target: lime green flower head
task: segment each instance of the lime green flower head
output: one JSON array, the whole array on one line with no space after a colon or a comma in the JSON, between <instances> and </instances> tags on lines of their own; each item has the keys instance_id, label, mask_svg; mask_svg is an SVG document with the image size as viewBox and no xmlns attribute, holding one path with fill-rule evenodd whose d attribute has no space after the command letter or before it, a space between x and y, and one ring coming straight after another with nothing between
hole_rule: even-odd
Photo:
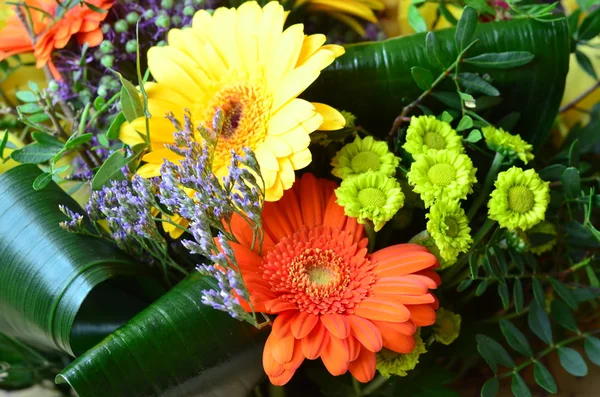
<instances>
[{"instance_id":1,"label":"lime green flower head","mask_svg":"<svg viewBox=\"0 0 600 397\"><path fill-rule=\"evenodd\" d=\"M423 201L426 207L432 206L434 200L443 198L452 199L465 199L469 193L473 193L472 186L476 181L475 175L477 170L468 156L451 150L430 150L421 155L412 163L410 171L406 174L410 185L414 186L414 191L420 194Z\"/></svg>"},{"instance_id":2,"label":"lime green flower head","mask_svg":"<svg viewBox=\"0 0 600 397\"><path fill-rule=\"evenodd\" d=\"M528 230L528 236L530 240L533 234L547 235L548 237L552 236L551 238L542 244L536 246L532 246L530 241L529 251L537 255L540 255L551 250L555 246L556 242L556 238L557 232L556 226L551 222L543 221L534 226Z\"/></svg>"},{"instance_id":3,"label":"lime green flower head","mask_svg":"<svg viewBox=\"0 0 600 397\"><path fill-rule=\"evenodd\" d=\"M406 135L406 142L402 147L414 157L425 153L429 150L453 150L462 153L464 150L461 137L457 133L447 122L438 120L433 116L420 116L416 117L412 116Z\"/></svg>"},{"instance_id":4,"label":"lime green flower head","mask_svg":"<svg viewBox=\"0 0 600 397\"><path fill-rule=\"evenodd\" d=\"M443 308L439 308L435 315L437 315L435 324L433 326L434 336L437 341L445 345L448 345L455 341L459 335L461 323L461 316Z\"/></svg>"},{"instance_id":5,"label":"lime green flower head","mask_svg":"<svg viewBox=\"0 0 600 397\"><path fill-rule=\"evenodd\" d=\"M510 230L519 228L525 231L545 219L545 213L550 200L549 187L549 182L544 182L533 169L525 171L517 167L513 167L506 171L499 173L495 185L496 189L491 194L491 198L488 203L488 218L498 221L500 226Z\"/></svg>"},{"instance_id":6,"label":"lime green flower head","mask_svg":"<svg viewBox=\"0 0 600 397\"><path fill-rule=\"evenodd\" d=\"M455 263L458 256L461 252L467 252L473 241L470 234L469 222L457 199L446 199L444 198L436 201L431 207L430 211L426 216L429 220L427 224L427 230L434 240L446 267Z\"/></svg>"},{"instance_id":7,"label":"lime green flower head","mask_svg":"<svg viewBox=\"0 0 600 397\"><path fill-rule=\"evenodd\" d=\"M377 368L381 375L388 378L393 375L402 376L406 376L408 372L414 369L419 362L419 356L427 351L424 343L420 335L420 330L414 335L415 341L415 347L410 353L406 354L398 353L384 348L376 354Z\"/></svg>"},{"instance_id":8,"label":"lime green flower head","mask_svg":"<svg viewBox=\"0 0 600 397\"><path fill-rule=\"evenodd\" d=\"M357 136L353 142L344 146L336 155L332 160L331 164L333 167L332 174L342 179L344 179L370 171L377 171L382 173L387 176L394 176L400 159L390 152L386 142L376 141L373 137L368 136L363 139Z\"/></svg>"},{"instance_id":9,"label":"lime green flower head","mask_svg":"<svg viewBox=\"0 0 600 397\"><path fill-rule=\"evenodd\" d=\"M404 204L404 195L397 180L382 173L378 172L369 171L343 180L339 188L335 190L338 204L343 207L346 215L357 219L358 222L364 224L366 219L373 222L375 231L379 231L387 221L389 221Z\"/></svg>"},{"instance_id":10,"label":"lime green flower head","mask_svg":"<svg viewBox=\"0 0 600 397\"><path fill-rule=\"evenodd\" d=\"M531 152L533 147L525 141L518 135L513 135L500 128L495 128L491 126L482 128L482 132L489 149L499 153L513 161L518 158L526 164L531 160L533 160L534 156Z\"/></svg>"}]
</instances>

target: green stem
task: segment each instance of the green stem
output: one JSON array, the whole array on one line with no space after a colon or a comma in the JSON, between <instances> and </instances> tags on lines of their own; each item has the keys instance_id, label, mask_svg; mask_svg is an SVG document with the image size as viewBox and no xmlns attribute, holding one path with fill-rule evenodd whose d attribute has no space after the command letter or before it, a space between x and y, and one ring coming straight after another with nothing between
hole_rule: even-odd
<instances>
[{"instance_id":1,"label":"green stem","mask_svg":"<svg viewBox=\"0 0 600 397\"><path fill-rule=\"evenodd\" d=\"M372 381L365 386L362 390L361 396L368 396L374 393L380 388L388 383L388 378L385 377L380 374L378 374Z\"/></svg>"},{"instance_id":2,"label":"green stem","mask_svg":"<svg viewBox=\"0 0 600 397\"><path fill-rule=\"evenodd\" d=\"M485 178L484 186L477 197L475 201L471 206L467 214L468 219L471 220L477 212L477 211L485 201L487 199L491 189L496 179L496 177L502 165L504 159L503 155L497 152L495 156L491 166Z\"/></svg>"},{"instance_id":3,"label":"green stem","mask_svg":"<svg viewBox=\"0 0 600 397\"><path fill-rule=\"evenodd\" d=\"M371 221L367 221L364 225L364 229L369 241L368 246L368 252L373 252L375 246L376 238L376 234L374 230L374 226Z\"/></svg>"},{"instance_id":4,"label":"green stem","mask_svg":"<svg viewBox=\"0 0 600 397\"><path fill-rule=\"evenodd\" d=\"M495 225L496 221L486 218L486 220L484 223L475 235L473 239L473 243L472 248L476 247L480 242L489 232L493 227ZM466 253L465 256L467 256Z\"/></svg>"},{"instance_id":5,"label":"green stem","mask_svg":"<svg viewBox=\"0 0 600 397\"><path fill-rule=\"evenodd\" d=\"M355 397L361 397L362 393L360 384L356 378L352 377L352 383Z\"/></svg>"}]
</instances>

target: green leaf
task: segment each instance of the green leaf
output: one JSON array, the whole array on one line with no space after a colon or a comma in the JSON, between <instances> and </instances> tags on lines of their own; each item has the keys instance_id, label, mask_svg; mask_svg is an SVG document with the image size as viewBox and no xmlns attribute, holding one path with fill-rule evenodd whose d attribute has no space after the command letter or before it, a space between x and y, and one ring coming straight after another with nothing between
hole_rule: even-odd
<instances>
[{"instance_id":1,"label":"green leaf","mask_svg":"<svg viewBox=\"0 0 600 397\"><path fill-rule=\"evenodd\" d=\"M448 53L442 46L440 42L434 32L428 32L426 36L426 46L429 63L433 65L437 65L443 69L450 65L452 62Z\"/></svg>"},{"instance_id":2,"label":"green leaf","mask_svg":"<svg viewBox=\"0 0 600 397\"><path fill-rule=\"evenodd\" d=\"M22 148L11 152L11 158L16 161L20 163L27 164L38 164L49 160L53 158L61 149L57 147L45 146L38 143L33 143Z\"/></svg>"},{"instance_id":3,"label":"green leaf","mask_svg":"<svg viewBox=\"0 0 600 397\"><path fill-rule=\"evenodd\" d=\"M538 306L541 307L545 307L545 296L544 291L541 284L537 278L533 278L532 281L532 289L534 294L535 302L536 300Z\"/></svg>"},{"instance_id":4,"label":"green leaf","mask_svg":"<svg viewBox=\"0 0 600 397\"><path fill-rule=\"evenodd\" d=\"M25 102L37 102L39 98L33 92L29 91L16 91L16 96L20 101Z\"/></svg>"},{"instance_id":5,"label":"green leaf","mask_svg":"<svg viewBox=\"0 0 600 397\"><path fill-rule=\"evenodd\" d=\"M528 323L529 327L536 336L549 345L552 344L552 330L550 322L548 316L544 310L540 308L537 302L532 302L530 306L530 310L528 316Z\"/></svg>"},{"instance_id":6,"label":"green leaf","mask_svg":"<svg viewBox=\"0 0 600 397\"><path fill-rule=\"evenodd\" d=\"M575 52L576 60L579 66L591 77L595 80L598 80L598 77L596 73L593 65L591 61L587 55L580 51L576 50Z\"/></svg>"},{"instance_id":7,"label":"green leaf","mask_svg":"<svg viewBox=\"0 0 600 397\"><path fill-rule=\"evenodd\" d=\"M93 103L94 109L98 111L99 110L103 107L106 102L106 100L102 97L97 97L94 101Z\"/></svg>"},{"instance_id":8,"label":"green leaf","mask_svg":"<svg viewBox=\"0 0 600 397\"><path fill-rule=\"evenodd\" d=\"M514 350L523 355L530 358L533 354L532 350L526 338L520 330L516 327L509 321L505 319L500 319L500 327L503 334L508 343Z\"/></svg>"},{"instance_id":9,"label":"green leaf","mask_svg":"<svg viewBox=\"0 0 600 397\"><path fill-rule=\"evenodd\" d=\"M562 187L566 197L571 199L579 196L581 192L581 187L579 170L573 167L567 167L563 173L561 177Z\"/></svg>"},{"instance_id":10,"label":"green leaf","mask_svg":"<svg viewBox=\"0 0 600 397\"><path fill-rule=\"evenodd\" d=\"M459 283L459 284L457 288L457 292L461 292L465 290L472 284L473 280L473 279L468 278L463 280Z\"/></svg>"},{"instance_id":11,"label":"green leaf","mask_svg":"<svg viewBox=\"0 0 600 397\"><path fill-rule=\"evenodd\" d=\"M586 376L588 372L588 369L586 364L580 353L573 349L568 347L561 346L557 348L561 366L569 373L575 376Z\"/></svg>"},{"instance_id":12,"label":"green leaf","mask_svg":"<svg viewBox=\"0 0 600 397\"><path fill-rule=\"evenodd\" d=\"M595 364L600 366L600 341L597 337L591 336L587 336L584 343L584 348L587 355L590 360Z\"/></svg>"},{"instance_id":13,"label":"green leaf","mask_svg":"<svg viewBox=\"0 0 600 397\"><path fill-rule=\"evenodd\" d=\"M463 131L469 129L473 127L473 121L471 117L467 115L468 116L464 116L460 121L456 129L458 131Z\"/></svg>"},{"instance_id":14,"label":"green leaf","mask_svg":"<svg viewBox=\"0 0 600 397\"><path fill-rule=\"evenodd\" d=\"M526 383L523 379L518 373L514 373L512 377L511 390L515 397L532 397L531 392Z\"/></svg>"},{"instance_id":15,"label":"green leaf","mask_svg":"<svg viewBox=\"0 0 600 397\"><path fill-rule=\"evenodd\" d=\"M408 13L407 11L409 25L417 32L427 32L427 27L426 23L424 19L419 12L418 8L412 4L408 8Z\"/></svg>"},{"instance_id":16,"label":"green leaf","mask_svg":"<svg viewBox=\"0 0 600 397\"><path fill-rule=\"evenodd\" d=\"M495 377L486 381L483 386L481 392L481 397L495 397L499 391L500 385L499 379Z\"/></svg>"},{"instance_id":17,"label":"green leaf","mask_svg":"<svg viewBox=\"0 0 600 397\"><path fill-rule=\"evenodd\" d=\"M577 38L580 40L590 40L594 38L600 34L600 8L596 8L593 12L588 15L582 22L577 32Z\"/></svg>"},{"instance_id":18,"label":"green leaf","mask_svg":"<svg viewBox=\"0 0 600 397\"><path fill-rule=\"evenodd\" d=\"M479 142L483 138L482 134L480 130L474 129L476 130L472 130L469 134L464 140L471 143L475 143Z\"/></svg>"},{"instance_id":19,"label":"green leaf","mask_svg":"<svg viewBox=\"0 0 600 397\"><path fill-rule=\"evenodd\" d=\"M481 296L486 291L489 284L488 280L487 279L483 279L477 287L475 293L476 296Z\"/></svg>"},{"instance_id":20,"label":"green leaf","mask_svg":"<svg viewBox=\"0 0 600 397\"><path fill-rule=\"evenodd\" d=\"M455 40L456 46L459 52L466 48L473 40L474 33L477 26L477 21L478 19L477 12L471 7L468 6L463 9L463 12L458 22L456 27Z\"/></svg>"},{"instance_id":21,"label":"green leaf","mask_svg":"<svg viewBox=\"0 0 600 397\"><path fill-rule=\"evenodd\" d=\"M576 168L579 168L580 160L580 147L579 142L576 138L572 143L569 149L569 166Z\"/></svg>"},{"instance_id":22,"label":"green leaf","mask_svg":"<svg viewBox=\"0 0 600 397\"><path fill-rule=\"evenodd\" d=\"M499 96L500 92L494 87L492 85L476 74L472 73L460 73L458 76L458 81L460 86L468 89L472 91L480 93L491 96Z\"/></svg>"},{"instance_id":23,"label":"green leaf","mask_svg":"<svg viewBox=\"0 0 600 397\"><path fill-rule=\"evenodd\" d=\"M472 65L480 68L489 69L508 69L517 67L528 64L534 59L535 55L527 51L506 51L508 52L490 53L485 53L477 56L464 59L464 63Z\"/></svg>"},{"instance_id":24,"label":"green leaf","mask_svg":"<svg viewBox=\"0 0 600 397\"><path fill-rule=\"evenodd\" d=\"M518 112L511 112L500 120L497 124L497 127L503 129L507 131L511 131L517 124L521 116L522 115Z\"/></svg>"},{"instance_id":25,"label":"green leaf","mask_svg":"<svg viewBox=\"0 0 600 397\"><path fill-rule=\"evenodd\" d=\"M449 11L444 2L439 2L439 11L441 15L445 19L451 24L453 25L457 25L458 21L450 11Z\"/></svg>"},{"instance_id":26,"label":"green leaf","mask_svg":"<svg viewBox=\"0 0 600 397\"><path fill-rule=\"evenodd\" d=\"M510 112L518 112L522 115L517 126L511 133L517 134L537 148L546 140L557 113L562 98L569 61L570 41L566 19L544 23L525 18L479 24L474 36L479 42L469 51L469 57L491 52L524 51L534 54L536 60L527 66L516 69L486 69L495 87L500 91L503 101L499 102L499 97L486 97L494 100L495 109L486 118L492 125ZM383 138L404 106L417 98L423 92L414 83L410 70L413 65L435 71L438 62L430 63L425 42L425 34L416 34L383 41L346 46L346 53L322 72L320 77L302 94L302 98L349 111L355 114L363 127ZM454 28L434 32L441 46L453 60L458 55L454 40ZM454 103L448 106L446 97L443 103L437 103L441 95L433 95L422 103L439 114L449 106L460 109L460 102L455 91L449 94ZM477 98L477 110L488 101L481 98ZM465 72L472 72L465 63L461 70ZM548 51L548 43L552 43L552 51Z\"/></svg>"},{"instance_id":27,"label":"green leaf","mask_svg":"<svg viewBox=\"0 0 600 397\"><path fill-rule=\"evenodd\" d=\"M132 122L134 120L140 117L144 116L144 109L143 104L138 91L132 83L124 78L119 73L118 75L122 84L120 93L120 97L122 112L128 122Z\"/></svg>"},{"instance_id":28,"label":"green leaf","mask_svg":"<svg viewBox=\"0 0 600 397\"><path fill-rule=\"evenodd\" d=\"M66 143L66 148L68 149L72 149L80 145L84 144L88 142L92 139L93 135L92 133L88 133L78 136L73 139L69 139Z\"/></svg>"},{"instance_id":29,"label":"green leaf","mask_svg":"<svg viewBox=\"0 0 600 397\"><path fill-rule=\"evenodd\" d=\"M115 397L173 395L183 396L196 394L200 389L203 395L227 396L246 395L264 375L261 363L262 345L259 341L262 336L252 327L200 303L201 291L213 287L213 283L195 271L161 298L67 367L56 379L57 383L69 383L80 397L108 396ZM217 392L221 388L227 391Z\"/></svg>"},{"instance_id":30,"label":"green leaf","mask_svg":"<svg viewBox=\"0 0 600 397\"><path fill-rule=\"evenodd\" d=\"M121 168L127 165L130 160L124 156L120 150L112 153L98 170L93 179L91 186L93 190L100 190L103 186L108 186L112 180L120 181L125 180L125 176L121 170Z\"/></svg>"},{"instance_id":31,"label":"green leaf","mask_svg":"<svg viewBox=\"0 0 600 397\"><path fill-rule=\"evenodd\" d=\"M549 280L552 285L554 290L563 301L571 308L576 311L578 305L570 290L562 284L562 283L555 279L550 277Z\"/></svg>"},{"instance_id":32,"label":"green leaf","mask_svg":"<svg viewBox=\"0 0 600 397\"><path fill-rule=\"evenodd\" d=\"M574 39L576 38L578 28L577 28L580 15L581 15L581 9L576 9L567 17L569 29L569 31Z\"/></svg>"},{"instance_id":33,"label":"green leaf","mask_svg":"<svg viewBox=\"0 0 600 397\"><path fill-rule=\"evenodd\" d=\"M66 232L57 225L67 219L58 208L59 203L82 213L77 203L52 181L45 189L37 191L32 188L33 181L43 173L34 165L22 165L8 171L0 176L0 209L0 259L0 331L45 349L57 350L73 355L82 353L147 305L147 301L135 297L135 291L147 277L148 269L135 263L111 245L101 240ZM119 287L107 281L111 278L133 276Z\"/></svg>"},{"instance_id":34,"label":"green leaf","mask_svg":"<svg viewBox=\"0 0 600 397\"><path fill-rule=\"evenodd\" d=\"M479 267L478 259L478 255L476 251L474 251L469 254L469 267L472 280L478 276L478 265Z\"/></svg>"},{"instance_id":35,"label":"green leaf","mask_svg":"<svg viewBox=\"0 0 600 397\"><path fill-rule=\"evenodd\" d=\"M52 180L53 175L51 173L45 172L36 177L36 179L34 180L32 185L35 190L40 190L46 187Z\"/></svg>"},{"instance_id":36,"label":"green leaf","mask_svg":"<svg viewBox=\"0 0 600 397\"><path fill-rule=\"evenodd\" d=\"M4 157L4 151L6 147L8 140L9 134L6 130L3 132L2 139L0 142L0 163Z\"/></svg>"},{"instance_id":37,"label":"green leaf","mask_svg":"<svg viewBox=\"0 0 600 397\"><path fill-rule=\"evenodd\" d=\"M558 390L557 385L552 375L541 362L535 360L534 367L534 377L538 385L549 392L555 394Z\"/></svg>"},{"instance_id":38,"label":"green leaf","mask_svg":"<svg viewBox=\"0 0 600 397\"><path fill-rule=\"evenodd\" d=\"M35 114L29 115L27 118L28 121L33 122L40 123L49 120L49 116L45 113L37 113Z\"/></svg>"},{"instance_id":39,"label":"green leaf","mask_svg":"<svg viewBox=\"0 0 600 397\"><path fill-rule=\"evenodd\" d=\"M427 69L419 67L411 67L411 73L418 87L425 91L431 88L434 81L433 74Z\"/></svg>"},{"instance_id":40,"label":"green leaf","mask_svg":"<svg viewBox=\"0 0 600 397\"><path fill-rule=\"evenodd\" d=\"M566 304L559 300L553 300L551 304L551 316L554 321L562 327L572 331L577 332L578 328L576 321L572 313L566 305Z\"/></svg>"},{"instance_id":41,"label":"green leaf","mask_svg":"<svg viewBox=\"0 0 600 397\"><path fill-rule=\"evenodd\" d=\"M127 121L125 116L122 111L116 115L116 116L110 125L108 130L107 131L106 135L108 139L113 140L118 138L119 136L120 129L121 125Z\"/></svg>"},{"instance_id":42,"label":"green leaf","mask_svg":"<svg viewBox=\"0 0 600 397\"><path fill-rule=\"evenodd\" d=\"M524 299L523 288L520 280L517 278L514 283L513 288L514 304L515 302L515 309L517 313L521 313L523 311L524 305Z\"/></svg>"},{"instance_id":43,"label":"green leaf","mask_svg":"<svg viewBox=\"0 0 600 397\"><path fill-rule=\"evenodd\" d=\"M506 284L503 284L499 283L498 286L498 293L501 299L504 309L508 309L510 302L508 287Z\"/></svg>"},{"instance_id":44,"label":"green leaf","mask_svg":"<svg viewBox=\"0 0 600 397\"><path fill-rule=\"evenodd\" d=\"M554 164L544 168L539 172L539 176L546 181L556 181L560 180L567 166L560 164Z\"/></svg>"},{"instance_id":45,"label":"green leaf","mask_svg":"<svg viewBox=\"0 0 600 397\"><path fill-rule=\"evenodd\" d=\"M477 348L482 357L483 357L495 374L497 371L497 365L500 364L508 368L513 368L515 365L513 360L503 346L493 339L485 335L479 334L476 336L477 342Z\"/></svg>"},{"instance_id":46,"label":"green leaf","mask_svg":"<svg viewBox=\"0 0 600 397\"><path fill-rule=\"evenodd\" d=\"M17 107L20 112L27 114L37 113L42 111L42 108L36 103L26 103L26 104L18 106Z\"/></svg>"},{"instance_id":47,"label":"green leaf","mask_svg":"<svg viewBox=\"0 0 600 397\"><path fill-rule=\"evenodd\" d=\"M453 91L454 92L439 91L441 92L433 92L429 95L438 100L445 105L451 108L459 110L461 109L461 100L457 92Z\"/></svg>"},{"instance_id":48,"label":"green leaf","mask_svg":"<svg viewBox=\"0 0 600 397\"><path fill-rule=\"evenodd\" d=\"M59 150L63 148L65 144L61 141L53 136L42 132L35 131L31 134L33 139L38 143L43 146L52 147L59 149Z\"/></svg>"},{"instance_id":49,"label":"green leaf","mask_svg":"<svg viewBox=\"0 0 600 397\"><path fill-rule=\"evenodd\" d=\"M441 120L445 122L450 123L454 120L454 118L449 112L445 111L444 111L440 117Z\"/></svg>"}]
</instances>

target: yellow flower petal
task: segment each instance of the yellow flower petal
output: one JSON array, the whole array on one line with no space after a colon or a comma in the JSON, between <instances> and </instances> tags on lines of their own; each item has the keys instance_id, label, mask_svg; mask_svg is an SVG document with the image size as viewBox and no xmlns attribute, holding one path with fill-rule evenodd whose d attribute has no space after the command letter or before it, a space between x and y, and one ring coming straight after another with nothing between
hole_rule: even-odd
<instances>
[{"instance_id":1,"label":"yellow flower petal","mask_svg":"<svg viewBox=\"0 0 600 397\"><path fill-rule=\"evenodd\" d=\"M296 98L287 103L274 113L271 117L268 128L268 135L279 135L293 128L303 121L313 117L316 112L314 105L309 102L302 99Z\"/></svg>"},{"instance_id":2,"label":"yellow flower petal","mask_svg":"<svg viewBox=\"0 0 600 397\"><path fill-rule=\"evenodd\" d=\"M138 169L136 173L142 177L145 178L151 178L156 177L161 175L160 170L162 166L162 164L147 163L142 166Z\"/></svg>"},{"instance_id":3,"label":"yellow flower petal","mask_svg":"<svg viewBox=\"0 0 600 397\"><path fill-rule=\"evenodd\" d=\"M305 37L300 54L297 61L297 66L300 66L302 64L310 57L320 48L321 48L326 41L326 36L322 34L314 34L309 36Z\"/></svg>"},{"instance_id":4,"label":"yellow flower petal","mask_svg":"<svg viewBox=\"0 0 600 397\"><path fill-rule=\"evenodd\" d=\"M318 129L326 131L342 129L345 125L345 119L341 113L334 108L328 105L320 103L313 102L312 104L314 105L316 110L323 118L323 122Z\"/></svg>"},{"instance_id":5,"label":"yellow flower petal","mask_svg":"<svg viewBox=\"0 0 600 397\"><path fill-rule=\"evenodd\" d=\"M312 160L312 155L309 149L305 149L298 152L294 153L288 158L292 164L293 168L297 170L301 169L307 166Z\"/></svg>"},{"instance_id":6,"label":"yellow flower petal","mask_svg":"<svg viewBox=\"0 0 600 397\"><path fill-rule=\"evenodd\" d=\"M288 158L278 158L280 172L279 175L279 179L281 180L282 184L284 190L291 188L295 180L295 176L294 169L291 162Z\"/></svg>"}]
</instances>

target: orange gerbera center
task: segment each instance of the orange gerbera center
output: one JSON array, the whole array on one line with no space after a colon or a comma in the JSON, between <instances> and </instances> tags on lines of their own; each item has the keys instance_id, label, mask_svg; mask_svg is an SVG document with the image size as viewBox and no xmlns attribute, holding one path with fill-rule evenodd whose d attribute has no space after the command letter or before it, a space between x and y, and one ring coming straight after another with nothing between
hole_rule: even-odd
<instances>
[{"instance_id":1,"label":"orange gerbera center","mask_svg":"<svg viewBox=\"0 0 600 397\"><path fill-rule=\"evenodd\" d=\"M289 237L283 238L265 258L263 264L263 277L269 281L272 290L278 292L280 297L296 305L298 310L314 314L353 313L353 308L368 296L369 290L375 279L371 272L373 266L367 258L365 249L359 249L354 243L351 235L336 228L320 226L310 229L304 228Z\"/></svg>"},{"instance_id":2,"label":"orange gerbera center","mask_svg":"<svg viewBox=\"0 0 600 397\"><path fill-rule=\"evenodd\" d=\"M214 96L205 115L205 125L211 126L217 111L223 112L224 123L218 140L224 144L218 144L215 154L216 167L227 165L231 156L231 149L241 154L241 149L245 147L255 149L267 138L268 124L273 99L262 82L239 81L224 85Z\"/></svg>"}]
</instances>

